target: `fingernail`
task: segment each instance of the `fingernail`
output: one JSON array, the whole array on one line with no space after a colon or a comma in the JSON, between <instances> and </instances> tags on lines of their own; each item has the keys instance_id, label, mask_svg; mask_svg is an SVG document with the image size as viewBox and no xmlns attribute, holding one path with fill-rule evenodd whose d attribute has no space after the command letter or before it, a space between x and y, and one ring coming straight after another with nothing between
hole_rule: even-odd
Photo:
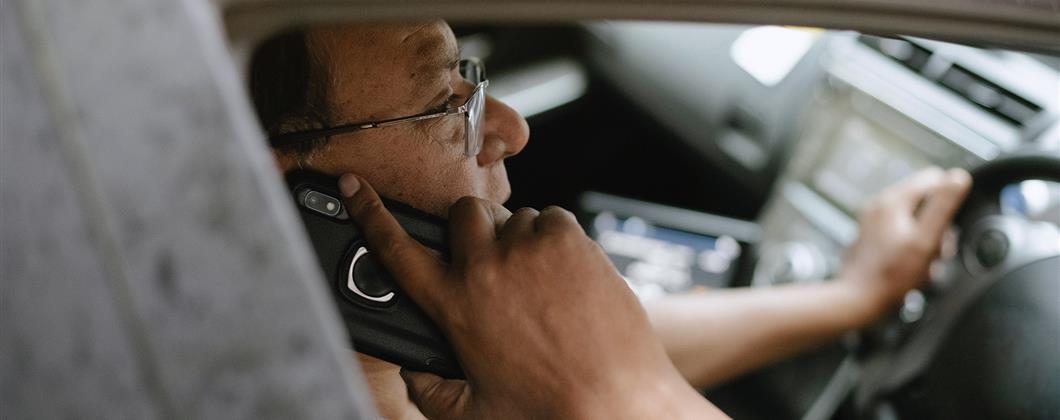
<instances>
[{"instance_id":1,"label":"fingernail","mask_svg":"<svg viewBox=\"0 0 1060 420\"><path fill-rule=\"evenodd\" d=\"M342 194L346 197L351 197L358 191L360 187L360 183L356 176L349 174L345 174L340 178L339 183L339 187Z\"/></svg>"}]
</instances>

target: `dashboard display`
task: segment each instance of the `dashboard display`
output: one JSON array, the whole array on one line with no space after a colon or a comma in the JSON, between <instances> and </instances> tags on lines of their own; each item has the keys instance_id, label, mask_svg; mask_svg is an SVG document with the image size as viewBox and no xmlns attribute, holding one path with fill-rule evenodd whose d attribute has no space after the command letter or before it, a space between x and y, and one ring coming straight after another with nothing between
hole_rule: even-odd
<instances>
[{"instance_id":1,"label":"dashboard display","mask_svg":"<svg viewBox=\"0 0 1060 420\"><path fill-rule=\"evenodd\" d=\"M596 240L637 295L642 299L699 289L731 287L738 275L744 257L750 253L751 244L756 243L759 232L756 224L698 212L597 193L587 193L582 200L582 209L587 215L583 220L590 235Z\"/></svg>"},{"instance_id":2,"label":"dashboard display","mask_svg":"<svg viewBox=\"0 0 1060 420\"><path fill-rule=\"evenodd\" d=\"M597 214L592 223L592 234L639 296L646 297L662 294L682 292L690 289L706 287L713 288L726 286L732 277L739 257L742 253L742 246L731 236L708 236L654 225L638 217L620 218L608 212Z\"/></svg>"}]
</instances>

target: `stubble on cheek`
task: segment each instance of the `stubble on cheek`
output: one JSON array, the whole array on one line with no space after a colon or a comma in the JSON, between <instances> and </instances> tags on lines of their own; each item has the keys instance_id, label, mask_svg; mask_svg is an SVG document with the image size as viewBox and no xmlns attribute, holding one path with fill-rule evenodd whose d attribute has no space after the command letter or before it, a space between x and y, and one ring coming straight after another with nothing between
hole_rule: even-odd
<instances>
[{"instance_id":1,"label":"stubble on cheek","mask_svg":"<svg viewBox=\"0 0 1060 420\"><path fill-rule=\"evenodd\" d=\"M369 173L365 175L381 194L438 216L446 217L450 206L464 196L472 196L502 204L508 199L511 189L503 162L483 168L479 166L475 157L468 157L463 154L463 149L450 144L441 144L422 137L417 144L403 144L403 139L387 139L393 143L383 143L395 146L400 145L409 147L395 147L384 152L375 149L373 154L360 156L374 156L373 163L364 167Z\"/></svg>"},{"instance_id":2,"label":"stubble on cheek","mask_svg":"<svg viewBox=\"0 0 1060 420\"><path fill-rule=\"evenodd\" d=\"M478 167L474 158L464 158L440 168L435 166L438 172L428 175L422 179L422 184L417 186L429 199L423 208L446 218L450 206L461 198L467 196L471 196L497 203L502 204L507 200L510 194L510 185L503 165L496 165L486 168Z\"/></svg>"},{"instance_id":3,"label":"stubble on cheek","mask_svg":"<svg viewBox=\"0 0 1060 420\"><path fill-rule=\"evenodd\" d=\"M508 178L505 166L503 162L490 167L491 191L491 195L488 199L502 205L510 198L512 190L510 182Z\"/></svg>"}]
</instances>

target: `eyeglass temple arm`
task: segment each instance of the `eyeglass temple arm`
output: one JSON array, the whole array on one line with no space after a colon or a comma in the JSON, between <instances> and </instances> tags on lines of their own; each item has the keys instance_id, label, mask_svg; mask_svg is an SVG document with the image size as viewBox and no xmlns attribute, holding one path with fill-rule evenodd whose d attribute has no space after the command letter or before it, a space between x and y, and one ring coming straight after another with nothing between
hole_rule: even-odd
<instances>
[{"instance_id":1,"label":"eyeglass temple arm","mask_svg":"<svg viewBox=\"0 0 1060 420\"><path fill-rule=\"evenodd\" d=\"M288 144L359 131L366 129L385 127L402 123L411 122L440 117L452 114L463 112L466 107L461 107L440 112L436 112L375 122L365 123L356 123L321 129L283 134L269 138L269 142L273 147L283 146Z\"/></svg>"}]
</instances>

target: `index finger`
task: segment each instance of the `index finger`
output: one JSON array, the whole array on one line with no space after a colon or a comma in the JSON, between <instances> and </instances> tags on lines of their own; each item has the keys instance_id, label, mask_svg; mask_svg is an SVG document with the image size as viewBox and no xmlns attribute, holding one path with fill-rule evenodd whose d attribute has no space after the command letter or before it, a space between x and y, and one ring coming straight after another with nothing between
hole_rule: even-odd
<instances>
[{"instance_id":1,"label":"index finger","mask_svg":"<svg viewBox=\"0 0 1060 420\"><path fill-rule=\"evenodd\" d=\"M497 233L512 214L502 206L483 199L468 196L460 199L450 207L449 214L451 255L453 262L463 263L468 261L472 255L489 248L489 244L496 240Z\"/></svg>"},{"instance_id":2,"label":"index finger","mask_svg":"<svg viewBox=\"0 0 1060 420\"><path fill-rule=\"evenodd\" d=\"M920 223L927 231L940 238L970 189L971 185L971 177L966 171L959 169L953 169L946 174L946 182L936 188L935 194L928 198L919 215Z\"/></svg>"},{"instance_id":3,"label":"index finger","mask_svg":"<svg viewBox=\"0 0 1060 420\"><path fill-rule=\"evenodd\" d=\"M583 232L583 230L577 221L576 217L569 211L557 206L549 206L540 211L539 215L534 221L535 227L537 232L552 231L572 231Z\"/></svg>"},{"instance_id":4,"label":"index finger","mask_svg":"<svg viewBox=\"0 0 1060 420\"><path fill-rule=\"evenodd\" d=\"M344 203L352 217L362 231L369 246L377 258L393 275L395 282L416 302L427 311L434 313L435 303L442 295L442 279L445 275L445 265L424 246L409 236L405 230L386 209L374 189L366 182L351 174L341 176L339 183Z\"/></svg>"},{"instance_id":5,"label":"index finger","mask_svg":"<svg viewBox=\"0 0 1060 420\"><path fill-rule=\"evenodd\" d=\"M888 202L889 206L901 209L902 213L907 213L911 216L926 195L946 180L942 168L931 167L919 171L886 188L881 194Z\"/></svg>"}]
</instances>

